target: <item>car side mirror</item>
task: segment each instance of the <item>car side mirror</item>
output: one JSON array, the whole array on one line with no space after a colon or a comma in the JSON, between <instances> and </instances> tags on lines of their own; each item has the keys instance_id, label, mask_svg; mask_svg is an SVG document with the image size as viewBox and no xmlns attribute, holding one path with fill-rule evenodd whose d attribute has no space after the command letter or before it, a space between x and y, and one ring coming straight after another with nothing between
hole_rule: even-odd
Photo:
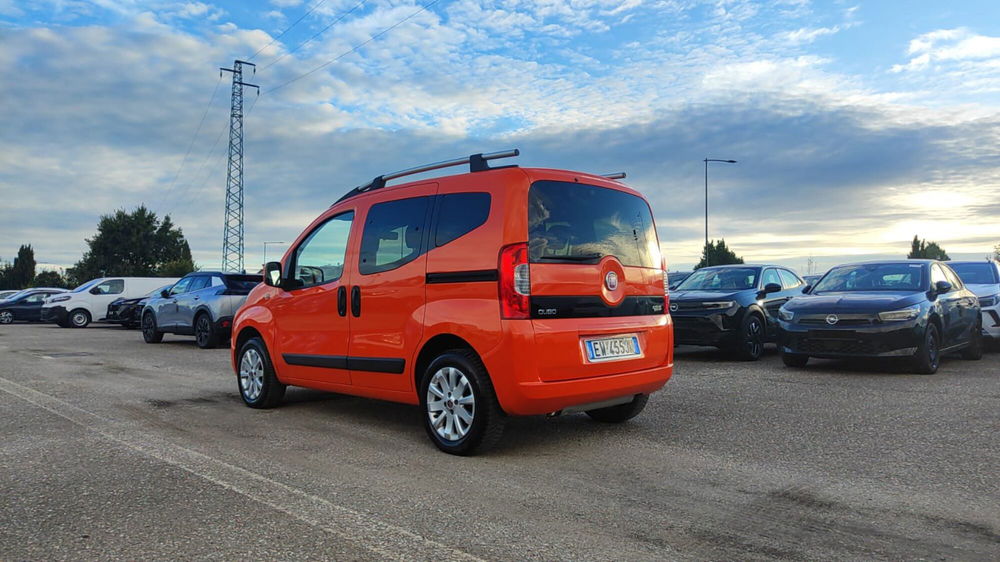
<instances>
[{"instance_id":1,"label":"car side mirror","mask_svg":"<svg viewBox=\"0 0 1000 562\"><path fill-rule=\"evenodd\" d=\"M812 284L808 284L803 287L802 292L804 294L809 294L812 288Z\"/></svg>"},{"instance_id":2,"label":"car side mirror","mask_svg":"<svg viewBox=\"0 0 1000 562\"><path fill-rule=\"evenodd\" d=\"M164 289L160 291L160 296L163 298L168 298L170 297L170 293L169 289Z\"/></svg>"},{"instance_id":3,"label":"car side mirror","mask_svg":"<svg viewBox=\"0 0 1000 562\"><path fill-rule=\"evenodd\" d=\"M949 292L954 288L950 282L942 280L935 283L935 289L936 293L940 294L944 294Z\"/></svg>"},{"instance_id":4,"label":"car side mirror","mask_svg":"<svg viewBox=\"0 0 1000 562\"><path fill-rule=\"evenodd\" d=\"M99 287L94 287L88 291L90 292L88 293L95 295L101 294L101 291Z\"/></svg>"},{"instance_id":5,"label":"car side mirror","mask_svg":"<svg viewBox=\"0 0 1000 562\"><path fill-rule=\"evenodd\" d=\"M264 267L263 281L265 285L279 288L283 287L282 276L282 264L279 262L267 262Z\"/></svg>"},{"instance_id":6,"label":"car side mirror","mask_svg":"<svg viewBox=\"0 0 1000 562\"><path fill-rule=\"evenodd\" d=\"M767 294L778 292L782 291L782 285L775 283L767 283L764 288L764 293Z\"/></svg>"}]
</instances>

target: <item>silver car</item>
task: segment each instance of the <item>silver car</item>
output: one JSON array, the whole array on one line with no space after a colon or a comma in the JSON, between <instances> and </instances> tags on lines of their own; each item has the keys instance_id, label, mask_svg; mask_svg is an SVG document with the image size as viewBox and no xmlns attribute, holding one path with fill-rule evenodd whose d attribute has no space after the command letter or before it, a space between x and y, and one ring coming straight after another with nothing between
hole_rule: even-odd
<instances>
[{"instance_id":1,"label":"silver car","mask_svg":"<svg viewBox=\"0 0 1000 562\"><path fill-rule=\"evenodd\" d=\"M144 340L148 343L160 343L165 333L195 336L197 344L202 349L212 348L229 339L234 314L244 302L251 289L263 280L257 275L199 271L188 274L158 296L147 300L142 312L141 325Z\"/></svg>"}]
</instances>

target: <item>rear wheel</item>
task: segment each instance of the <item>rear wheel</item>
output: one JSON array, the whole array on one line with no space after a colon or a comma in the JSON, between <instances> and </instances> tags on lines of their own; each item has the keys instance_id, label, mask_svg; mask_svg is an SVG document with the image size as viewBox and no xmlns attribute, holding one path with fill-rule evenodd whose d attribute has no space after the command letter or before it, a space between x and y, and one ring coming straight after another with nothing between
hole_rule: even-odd
<instances>
[{"instance_id":1,"label":"rear wheel","mask_svg":"<svg viewBox=\"0 0 1000 562\"><path fill-rule=\"evenodd\" d=\"M76 309L71 311L68 317L69 323L73 328L83 328L89 325L91 318L90 313L83 309Z\"/></svg>"},{"instance_id":2,"label":"rear wheel","mask_svg":"<svg viewBox=\"0 0 1000 562\"><path fill-rule=\"evenodd\" d=\"M158 330L154 314L152 312L148 312L143 315L141 325L143 338L146 343L160 343L163 338L163 333Z\"/></svg>"},{"instance_id":3,"label":"rear wheel","mask_svg":"<svg viewBox=\"0 0 1000 562\"><path fill-rule=\"evenodd\" d=\"M645 394L637 394L633 400L624 404L586 411L586 414L596 421L607 423L622 423L635 417L641 413L645 407L648 401L649 395Z\"/></svg>"},{"instance_id":4,"label":"rear wheel","mask_svg":"<svg viewBox=\"0 0 1000 562\"><path fill-rule=\"evenodd\" d=\"M212 321L207 313L200 313L195 320L195 332L196 342L199 347L203 349L208 349L216 347L219 342L218 334L213 325Z\"/></svg>"},{"instance_id":5,"label":"rear wheel","mask_svg":"<svg viewBox=\"0 0 1000 562\"><path fill-rule=\"evenodd\" d=\"M982 359L984 351L984 346L981 323L981 316L978 321L974 323L970 337L970 341L968 347L963 351L962 355L963 359L970 360L978 360Z\"/></svg>"},{"instance_id":6,"label":"rear wheel","mask_svg":"<svg viewBox=\"0 0 1000 562\"><path fill-rule=\"evenodd\" d=\"M928 375L936 373L938 369L940 358L940 339L937 327L934 323L929 323L925 331L924 339L913 360L915 373Z\"/></svg>"},{"instance_id":7,"label":"rear wheel","mask_svg":"<svg viewBox=\"0 0 1000 562\"><path fill-rule=\"evenodd\" d=\"M805 355L781 352L782 362L788 367L801 368L806 366L809 360L809 356Z\"/></svg>"},{"instance_id":8,"label":"rear wheel","mask_svg":"<svg viewBox=\"0 0 1000 562\"><path fill-rule=\"evenodd\" d=\"M280 404L285 394L286 388L277 378L264 343L259 337L253 337L244 343L238 355L237 370L238 385L241 397L247 406L258 409L272 408Z\"/></svg>"},{"instance_id":9,"label":"rear wheel","mask_svg":"<svg viewBox=\"0 0 1000 562\"><path fill-rule=\"evenodd\" d=\"M502 434L505 421L505 415L499 405L492 383L484 366L476 354L469 349L452 349L441 354L428 366L421 380L419 391L424 427L429 437L440 450L454 455L469 455L487 450L498 442Z\"/></svg>"},{"instance_id":10,"label":"rear wheel","mask_svg":"<svg viewBox=\"0 0 1000 562\"><path fill-rule=\"evenodd\" d=\"M741 324L736 351L740 358L747 361L755 361L759 359L763 353L764 341L764 325L763 320L757 313L751 313L745 318Z\"/></svg>"}]
</instances>

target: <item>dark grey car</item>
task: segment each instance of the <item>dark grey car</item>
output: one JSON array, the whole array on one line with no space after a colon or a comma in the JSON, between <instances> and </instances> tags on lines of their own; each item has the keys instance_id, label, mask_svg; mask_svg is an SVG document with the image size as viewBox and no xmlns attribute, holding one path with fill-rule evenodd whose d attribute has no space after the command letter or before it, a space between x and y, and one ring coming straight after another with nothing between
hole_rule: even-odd
<instances>
[{"instance_id":1,"label":"dark grey car","mask_svg":"<svg viewBox=\"0 0 1000 562\"><path fill-rule=\"evenodd\" d=\"M143 308L141 324L144 340L148 343L160 343L165 333L184 335L194 335L198 346L204 349L213 347L229 339L234 314L244 302L251 289L263 280L259 275L198 271L187 275L157 297L150 298Z\"/></svg>"}]
</instances>

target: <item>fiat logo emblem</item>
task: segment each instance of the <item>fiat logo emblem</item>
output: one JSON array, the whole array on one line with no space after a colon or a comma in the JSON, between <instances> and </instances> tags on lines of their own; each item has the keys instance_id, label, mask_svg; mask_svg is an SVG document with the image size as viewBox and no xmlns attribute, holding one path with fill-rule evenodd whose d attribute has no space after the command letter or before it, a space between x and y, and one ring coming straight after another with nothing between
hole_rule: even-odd
<instances>
[{"instance_id":1,"label":"fiat logo emblem","mask_svg":"<svg viewBox=\"0 0 1000 562\"><path fill-rule=\"evenodd\" d=\"M835 314L831 314L826 317L826 322L830 325L834 325L838 323L839 321L839 317Z\"/></svg>"},{"instance_id":2,"label":"fiat logo emblem","mask_svg":"<svg viewBox=\"0 0 1000 562\"><path fill-rule=\"evenodd\" d=\"M616 272L611 271L606 274L605 279L605 284L608 290L615 291L618 287L618 276Z\"/></svg>"}]
</instances>

